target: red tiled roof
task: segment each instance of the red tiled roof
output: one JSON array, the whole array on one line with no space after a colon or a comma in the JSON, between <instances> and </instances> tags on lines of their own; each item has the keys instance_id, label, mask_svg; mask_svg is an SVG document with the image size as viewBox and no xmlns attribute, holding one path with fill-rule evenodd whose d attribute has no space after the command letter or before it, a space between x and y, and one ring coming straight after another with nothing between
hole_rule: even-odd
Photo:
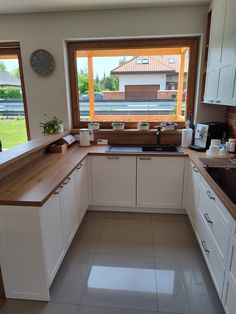
<instances>
[{"instance_id":1,"label":"red tiled roof","mask_svg":"<svg viewBox=\"0 0 236 314\"><path fill-rule=\"evenodd\" d=\"M180 56L178 55L159 55L155 56L141 56L135 57L129 61L119 66L111 71L111 74L119 74L140 73L159 73L157 72L164 73L173 72L177 73L179 72L180 60ZM144 63L139 64L138 65L137 60L142 60L147 58L148 62L149 63L142 64ZM169 64L168 61L169 57L175 59L175 63L173 64ZM185 62L185 72L187 72L188 62ZM187 60L187 55L186 58Z\"/></svg>"}]
</instances>

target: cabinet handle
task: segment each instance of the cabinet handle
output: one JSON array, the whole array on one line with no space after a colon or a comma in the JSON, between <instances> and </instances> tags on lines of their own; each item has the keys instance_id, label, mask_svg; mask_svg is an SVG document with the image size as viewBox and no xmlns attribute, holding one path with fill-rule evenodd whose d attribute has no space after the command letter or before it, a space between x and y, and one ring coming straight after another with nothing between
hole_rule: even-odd
<instances>
[{"instance_id":1,"label":"cabinet handle","mask_svg":"<svg viewBox=\"0 0 236 314\"><path fill-rule=\"evenodd\" d=\"M60 194L60 191L57 191L52 194L56 195Z\"/></svg>"},{"instance_id":2,"label":"cabinet handle","mask_svg":"<svg viewBox=\"0 0 236 314\"><path fill-rule=\"evenodd\" d=\"M213 103L214 101L215 100L211 100L209 101Z\"/></svg>"},{"instance_id":3,"label":"cabinet handle","mask_svg":"<svg viewBox=\"0 0 236 314\"><path fill-rule=\"evenodd\" d=\"M71 179L69 176L66 181L63 182L63 186L64 185L68 184Z\"/></svg>"},{"instance_id":4,"label":"cabinet handle","mask_svg":"<svg viewBox=\"0 0 236 314\"><path fill-rule=\"evenodd\" d=\"M63 187L63 185L60 185L60 186L57 191L56 191L52 194L56 195L60 194L61 191Z\"/></svg>"},{"instance_id":5,"label":"cabinet handle","mask_svg":"<svg viewBox=\"0 0 236 314\"><path fill-rule=\"evenodd\" d=\"M112 160L119 160L121 158L117 156L109 156L111 157L107 157L107 159Z\"/></svg>"},{"instance_id":6,"label":"cabinet handle","mask_svg":"<svg viewBox=\"0 0 236 314\"><path fill-rule=\"evenodd\" d=\"M197 168L194 166L191 168L195 171L194 172L198 173L199 172Z\"/></svg>"},{"instance_id":7,"label":"cabinet handle","mask_svg":"<svg viewBox=\"0 0 236 314\"><path fill-rule=\"evenodd\" d=\"M205 252L210 253L210 251L211 250L207 249L206 242L205 241L201 241L202 245L203 248Z\"/></svg>"},{"instance_id":8,"label":"cabinet handle","mask_svg":"<svg viewBox=\"0 0 236 314\"><path fill-rule=\"evenodd\" d=\"M207 193L208 197L212 200L215 200L215 197L212 196L210 191L207 191Z\"/></svg>"},{"instance_id":9,"label":"cabinet handle","mask_svg":"<svg viewBox=\"0 0 236 314\"><path fill-rule=\"evenodd\" d=\"M209 216L206 212L206 214L204 214L204 216L207 222L211 224L213 224L213 221L211 221Z\"/></svg>"},{"instance_id":10,"label":"cabinet handle","mask_svg":"<svg viewBox=\"0 0 236 314\"><path fill-rule=\"evenodd\" d=\"M221 103L221 101L219 100L217 100L216 103Z\"/></svg>"},{"instance_id":11,"label":"cabinet handle","mask_svg":"<svg viewBox=\"0 0 236 314\"><path fill-rule=\"evenodd\" d=\"M75 169L80 170L83 166L83 164L81 164Z\"/></svg>"},{"instance_id":12,"label":"cabinet handle","mask_svg":"<svg viewBox=\"0 0 236 314\"><path fill-rule=\"evenodd\" d=\"M139 160L151 160L153 158L149 157L139 157Z\"/></svg>"}]
</instances>

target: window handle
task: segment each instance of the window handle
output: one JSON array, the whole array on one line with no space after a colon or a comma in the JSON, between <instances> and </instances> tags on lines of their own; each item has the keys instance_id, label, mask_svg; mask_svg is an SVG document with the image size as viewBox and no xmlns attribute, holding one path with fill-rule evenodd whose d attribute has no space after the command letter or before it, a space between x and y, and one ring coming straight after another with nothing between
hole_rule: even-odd
<instances>
[{"instance_id":1,"label":"window handle","mask_svg":"<svg viewBox=\"0 0 236 314\"><path fill-rule=\"evenodd\" d=\"M208 213L204 214L204 216L207 222L211 224L213 224L213 222L210 218L208 214L206 214Z\"/></svg>"},{"instance_id":2,"label":"window handle","mask_svg":"<svg viewBox=\"0 0 236 314\"><path fill-rule=\"evenodd\" d=\"M215 197L212 196L210 191L207 191L207 193L208 197L212 200L215 200Z\"/></svg>"},{"instance_id":3,"label":"window handle","mask_svg":"<svg viewBox=\"0 0 236 314\"><path fill-rule=\"evenodd\" d=\"M205 252L210 253L210 250L207 248L206 243L205 241L201 241L202 245L203 248Z\"/></svg>"}]
</instances>

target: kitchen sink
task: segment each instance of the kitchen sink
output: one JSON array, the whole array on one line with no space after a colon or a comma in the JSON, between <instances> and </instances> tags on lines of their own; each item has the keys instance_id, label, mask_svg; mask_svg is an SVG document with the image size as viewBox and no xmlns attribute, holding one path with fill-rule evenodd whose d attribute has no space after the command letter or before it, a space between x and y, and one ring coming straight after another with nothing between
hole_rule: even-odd
<instances>
[{"instance_id":1,"label":"kitchen sink","mask_svg":"<svg viewBox=\"0 0 236 314\"><path fill-rule=\"evenodd\" d=\"M183 152L180 147L176 146L166 145L154 145L150 146L146 145L147 146L131 146L129 145L125 146L111 145L107 150L107 152L114 153L136 153L147 152L166 153L181 153Z\"/></svg>"},{"instance_id":2,"label":"kitchen sink","mask_svg":"<svg viewBox=\"0 0 236 314\"><path fill-rule=\"evenodd\" d=\"M153 146L143 146L142 149L143 152L168 152L181 153L183 152L180 147L176 146L166 145L157 145Z\"/></svg>"}]
</instances>

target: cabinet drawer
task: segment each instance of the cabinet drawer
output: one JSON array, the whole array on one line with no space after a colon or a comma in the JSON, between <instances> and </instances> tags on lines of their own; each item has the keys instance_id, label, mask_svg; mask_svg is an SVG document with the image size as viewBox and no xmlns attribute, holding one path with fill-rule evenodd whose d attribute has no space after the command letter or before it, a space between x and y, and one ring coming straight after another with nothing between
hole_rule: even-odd
<instances>
[{"instance_id":1,"label":"cabinet drawer","mask_svg":"<svg viewBox=\"0 0 236 314\"><path fill-rule=\"evenodd\" d=\"M217 291L219 295L220 299L221 298L223 286L225 270L225 268L219 255L216 249L215 248L211 238L210 239L209 233L206 228L205 225L202 214L198 209L196 213L195 230L196 234L203 254L207 264Z\"/></svg>"},{"instance_id":2,"label":"cabinet drawer","mask_svg":"<svg viewBox=\"0 0 236 314\"><path fill-rule=\"evenodd\" d=\"M232 226L233 220L233 219L228 210L227 210L219 199L211 188L202 176L201 177L201 185L204 189L213 208L217 209L217 210L226 226L228 231L230 232Z\"/></svg>"},{"instance_id":3,"label":"cabinet drawer","mask_svg":"<svg viewBox=\"0 0 236 314\"><path fill-rule=\"evenodd\" d=\"M213 197L209 190L205 188L204 184L200 184L199 203L199 208L204 218L204 223L213 240L216 247L220 255L224 265L226 265L228 249L229 246L230 232L225 221L220 214L219 210L214 202L214 199L210 199Z\"/></svg>"},{"instance_id":4,"label":"cabinet drawer","mask_svg":"<svg viewBox=\"0 0 236 314\"><path fill-rule=\"evenodd\" d=\"M227 269L229 274L231 277L235 285L236 285L236 239L231 239L230 243L229 254Z\"/></svg>"},{"instance_id":5,"label":"cabinet drawer","mask_svg":"<svg viewBox=\"0 0 236 314\"><path fill-rule=\"evenodd\" d=\"M236 304L236 285L228 275L226 275L224 287L224 293L223 291L222 301L226 314L235 314Z\"/></svg>"}]
</instances>

